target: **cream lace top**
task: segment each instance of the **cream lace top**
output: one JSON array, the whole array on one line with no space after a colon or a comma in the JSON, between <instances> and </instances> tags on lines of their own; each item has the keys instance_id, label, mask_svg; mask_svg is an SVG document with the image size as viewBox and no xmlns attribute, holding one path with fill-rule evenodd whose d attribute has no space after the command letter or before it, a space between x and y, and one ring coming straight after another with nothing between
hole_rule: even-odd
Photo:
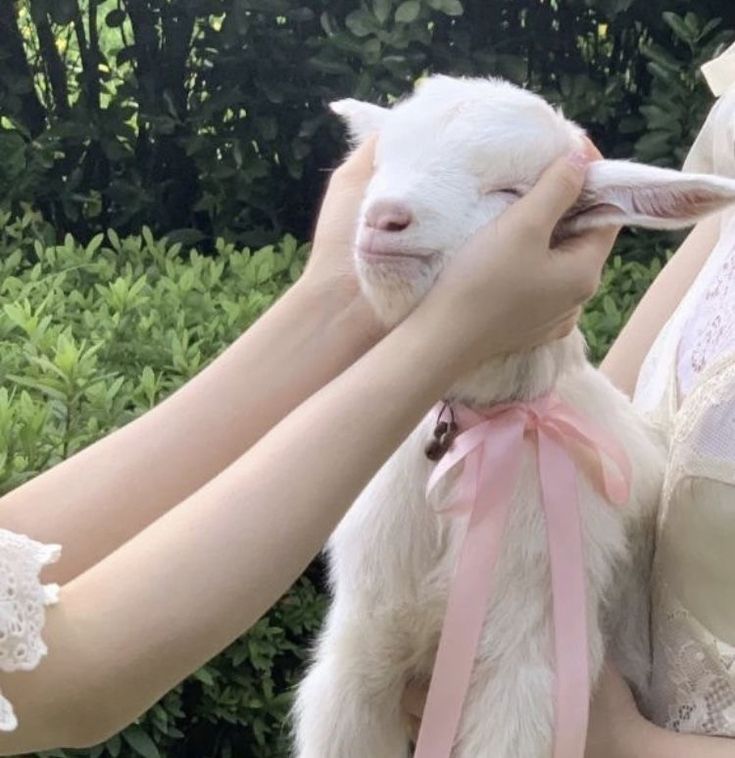
<instances>
[{"instance_id":1,"label":"cream lace top","mask_svg":"<svg viewBox=\"0 0 735 758\"><path fill-rule=\"evenodd\" d=\"M41 637L45 614L45 606L56 602L59 588L55 585L41 585L39 574L44 566L58 559L60 552L59 545L43 545L24 536L0 529L0 671L9 672L34 669L47 651ZM0 690L0 731L10 731L16 728L17 722L12 706Z\"/></svg>"},{"instance_id":2,"label":"cream lace top","mask_svg":"<svg viewBox=\"0 0 735 758\"><path fill-rule=\"evenodd\" d=\"M700 274L657 339L642 368L635 396L636 405L664 426L669 436L670 449L661 507L654 570L652 716L657 723L677 731L735 737L735 211L722 216L720 238ZM735 46L703 69L715 94L720 95L688 157L685 170L715 173L735 177Z\"/></svg>"}]
</instances>

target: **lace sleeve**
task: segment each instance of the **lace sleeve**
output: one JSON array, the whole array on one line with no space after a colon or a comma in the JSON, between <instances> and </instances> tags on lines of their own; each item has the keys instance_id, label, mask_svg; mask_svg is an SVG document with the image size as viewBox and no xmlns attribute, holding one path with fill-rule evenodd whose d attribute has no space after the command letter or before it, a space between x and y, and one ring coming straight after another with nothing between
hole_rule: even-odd
<instances>
[{"instance_id":1,"label":"lace sleeve","mask_svg":"<svg viewBox=\"0 0 735 758\"><path fill-rule=\"evenodd\" d=\"M34 669L47 651L41 635L45 619L45 606L55 603L58 597L58 585L41 585L39 576L43 567L57 560L60 554L60 547L56 545L43 545L24 536L0 529L0 671L7 672ZM0 693L0 732L16 729L17 721L11 705Z\"/></svg>"},{"instance_id":2,"label":"lace sleeve","mask_svg":"<svg viewBox=\"0 0 735 758\"><path fill-rule=\"evenodd\" d=\"M642 364L633 400L640 411L649 415L657 412L676 370L677 354L683 334L692 327L693 320L705 301L711 285L731 257L735 235L735 213L728 211L721 215L721 231L719 240L692 285L658 336ZM714 94L719 95L689 153L683 168L685 172L706 173L735 177L735 80L735 44L721 56L702 68Z\"/></svg>"}]
</instances>

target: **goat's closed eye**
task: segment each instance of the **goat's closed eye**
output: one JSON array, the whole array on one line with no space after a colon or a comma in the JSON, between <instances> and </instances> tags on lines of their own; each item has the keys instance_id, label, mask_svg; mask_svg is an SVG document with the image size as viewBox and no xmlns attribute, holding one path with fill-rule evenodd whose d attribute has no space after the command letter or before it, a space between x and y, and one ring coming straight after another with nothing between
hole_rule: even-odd
<instances>
[{"instance_id":1,"label":"goat's closed eye","mask_svg":"<svg viewBox=\"0 0 735 758\"><path fill-rule=\"evenodd\" d=\"M511 195L516 198L521 196L522 193L518 189L511 187L505 187L494 185L483 185L481 188L481 194L486 195Z\"/></svg>"}]
</instances>

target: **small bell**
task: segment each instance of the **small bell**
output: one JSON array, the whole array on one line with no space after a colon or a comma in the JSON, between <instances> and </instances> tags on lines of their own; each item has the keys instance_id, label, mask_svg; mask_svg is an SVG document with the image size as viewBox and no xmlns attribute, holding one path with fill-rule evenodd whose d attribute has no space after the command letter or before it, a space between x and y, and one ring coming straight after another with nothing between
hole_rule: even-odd
<instances>
[{"instance_id":1,"label":"small bell","mask_svg":"<svg viewBox=\"0 0 735 758\"><path fill-rule=\"evenodd\" d=\"M439 461L443 455L445 451L443 450L439 440L433 439L425 446L425 453L428 459L434 462Z\"/></svg>"},{"instance_id":2,"label":"small bell","mask_svg":"<svg viewBox=\"0 0 735 758\"><path fill-rule=\"evenodd\" d=\"M446 421L439 421L436 426L434 430L433 435L435 439L440 439L447 431L449 426Z\"/></svg>"},{"instance_id":3,"label":"small bell","mask_svg":"<svg viewBox=\"0 0 735 758\"><path fill-rule=\"evenodd\" d=\"M458 432L458 427L454 419L454 414L451 406L445 405L440 412L438 421L433 432L433 439L429 441L425 448L425 453L428 459L434 462L439 461L451 447ZM440 419L448 407L452 418L449 422Z\"/></svg>"}]
</instances>

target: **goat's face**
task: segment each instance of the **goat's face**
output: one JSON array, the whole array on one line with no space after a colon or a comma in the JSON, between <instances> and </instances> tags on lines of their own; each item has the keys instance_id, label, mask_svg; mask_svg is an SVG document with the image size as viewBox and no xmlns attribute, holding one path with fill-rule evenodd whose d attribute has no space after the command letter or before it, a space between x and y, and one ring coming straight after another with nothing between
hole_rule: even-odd
<instances>
[{"instance_id":1,"label":"goat's face","mask_svg":"<svg viewBox=\"0 0 735 758\"><path fill-rule=\"evenodd\" d=\"M425 82L414 95L389 110L350 99L332 104L332 109L346 120L356 143L377 132L375 172L365 194L356 234L355 255L360 284L379 316L389 325L403 318L427 292L445 263L471 234L529 190L552 160L582 145L582 130L537 96L500 80L456 79L436 75ZM735 182L700 176L689 178L677 172L614 161L600 161L590 170L584 194L560 228L561 235L596 226L629 223L664 228L687 225L735 200Z\"/></svg>"}]
</instances>

